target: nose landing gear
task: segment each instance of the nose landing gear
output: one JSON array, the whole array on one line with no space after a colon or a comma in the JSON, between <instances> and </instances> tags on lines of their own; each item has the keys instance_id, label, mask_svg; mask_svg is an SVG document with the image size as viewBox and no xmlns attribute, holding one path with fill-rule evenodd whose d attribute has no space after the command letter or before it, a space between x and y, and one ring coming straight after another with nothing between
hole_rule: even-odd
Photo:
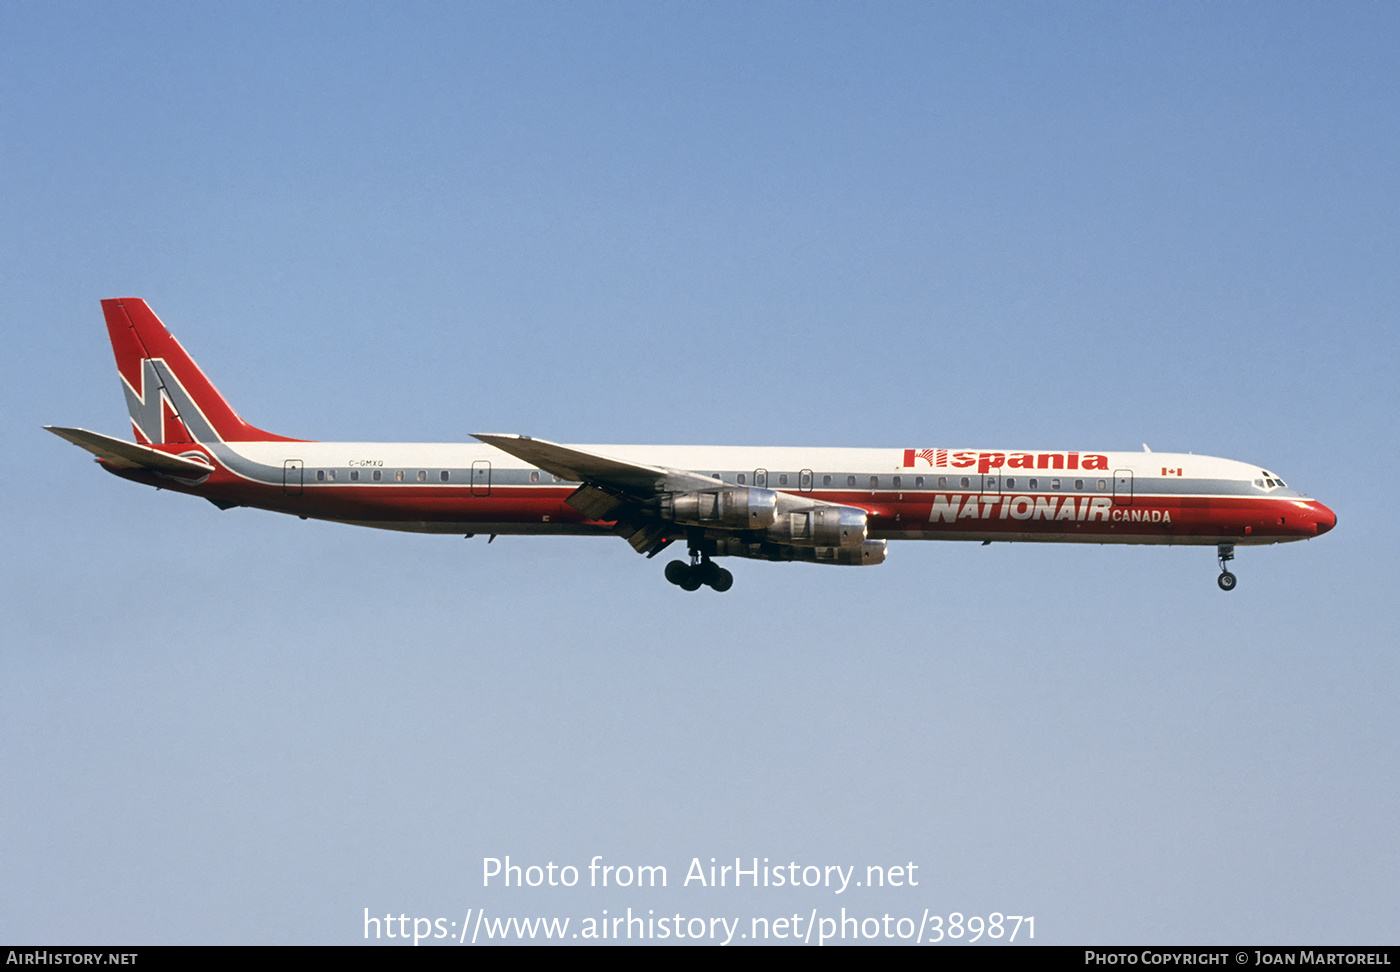
<instances>
[{"instance_id":1,"label":"nose landing gear","mask_svg":"<svg viewBox=\"0 0 1400 972\"><path fill-rule=\"evenodd\" d=\"M1234 543L1220 543L1217 549L1217 556L1221 571L1217 580L1218 585L1222 591L1231 591L1236 588L1237 580L1235 575L1228 570L1226 565L1234 559Z\"/></svg>"},{"instance_id":2,"label":"nose landing gear","mask_svg":"<svg viewBox=\"0 0 1400 972\"><path fill-rule=\"evenodd\" d=\"M734 580L732 573L714 563L707 554L702 554L692 550L690 563L680 560L671 561L665 568L665 576L668 581L688 591L694 591L705 585L709 586L717 592L726 592L733 586Z\"/></svg>"}]
</instances>

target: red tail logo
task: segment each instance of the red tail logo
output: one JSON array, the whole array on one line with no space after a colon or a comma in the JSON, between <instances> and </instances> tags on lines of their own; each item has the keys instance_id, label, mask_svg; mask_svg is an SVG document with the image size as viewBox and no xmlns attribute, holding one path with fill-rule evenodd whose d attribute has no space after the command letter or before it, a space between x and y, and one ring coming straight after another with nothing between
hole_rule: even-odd
<instances>
[{"instance_id":1,"label":"red tail logo","mask_svg":"<svg viewBox=\"0 0 1400 972\"><path fill-rule=\"evenodd\" d=\"M102 300L104 314L137 440L148 444L197 442L192 430L196 427L226 441L295 441L259 429L242 420L142 299L130 298ZM197 410L198 415L181 415L181 408ZM173 381L184 394L170 386Z\"/></svg>"}]
</instances>

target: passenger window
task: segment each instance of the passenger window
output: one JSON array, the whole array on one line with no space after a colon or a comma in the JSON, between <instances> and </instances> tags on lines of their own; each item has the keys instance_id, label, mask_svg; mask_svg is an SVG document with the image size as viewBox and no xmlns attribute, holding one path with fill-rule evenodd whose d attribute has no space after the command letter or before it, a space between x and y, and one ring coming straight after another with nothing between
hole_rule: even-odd
<instances>
[{"instance_id":1,"label":"passenger window","mask_svg":"<svg viewBox=\"0 0 1400 972\"><path fill-rule=\"evenodd\" d=\"M894 476L892 484L894 488L900 488L902 483L902 477L898 476Z\"/></svg>"},{"instance_id":2,"label":"passenger window","mask_svg":"<svg viewBox=\"0 0 1400 972\"><path fill-rule=\"evenodd\" d=\"M947 488L947 477L940 476L938 479L937 484L939 488Z\"/></svg>"},{"instance_id":3,"label":"passenger window","mask_svg":"<svg viewBox=\"0 0 1400 972\"><path fill-rule=\"evenodd\" d=\"M967 477L961 477L960 482L960 488L969 488L970 484L970 479Z\"/></svg>"},{"instance_id":4,"label":"passenger window","mask_svg":"<svg viewBox=\"0 0 1400 972\"><path fill-rule=\"evenodd\" d=\"M1007 489L1016 489L1016 480L1013 476L1013 478L1006 478L1005 484Z\"/></svg>"},{"instance_id":5,"label":"passenger window","mask_svg":"<svg viewBox=\"0 0 1400 972\"><path fill-rule=\"evenodd\" d=\"M1051 480L1051 490L1061 490L1061 483L1060 479L1056 478Z\"/></svg>"},{"instance_id":6,"label":"passenger window","mask_svg":"<svg viewBox=\"0 0 1400 972\"><path fill-rule=\"evenodd\" d=\"M335 481L336 477L336 470L329 470L327 477L329 481Z\"/></svg>"},{"instance_id":7,"label":"passenger window","mask_svg":"<svg viewBox=\"0 0 1400 972\"><path fill-rule=\"evenodd\" d=\"M856 476L851 475L847 477L847 487L856 487Z\"/></svg>"},{"instance_id":8,"label":"passenger window","mask_svg":"<svg viewBox=\"0 0 1400 972\"><path fill-rule=\"evenodd\" d=\"M915 478L915 489L923 489L925 485L925 478L921 476Z\"/></svg>"},{"instance_id":9,"label":"passenger window","mask_svg":"<svg viewBox=\"0 0 1400 972\"><path fill-rule=\"evenodd\" d=\"M379 469L372 472L372 480L375 482L380 482L382 478L382 473Z\"/></svg>"},{"instance_id":10,"label":"passenger window","mask_svg":"<svg viewBox=\"0 0 1400 972\"><path fill-rule=\"evenodd\" d=\"M744 485L746 482L746 475L743 473L739 473L736 478L737 485Z\"/></svg>"},{"instance_id":11,"label":"passenger window","mask_svg":"<svg viewBox=\"0 0 1400 972\"><path fill-rule=\"evenodd\" d=\"M425 482L427 478L425 470L419 470L416 477L418 482Z\"/></svg>"},{"instance_id":12,"label":"passenger window","mask_svg":"<svg viewBox=\"0 0 1400 972\"><path fill-rule=\"evenodd\" d=\"M401 470L397 470L395 474L395 480L398 482L404 482L404 472Z\"/></svg>"},{"instance_id":13,"label":"passenger window","mask_svg":"<svg viewBox=\"0 0 1400 972\"><path fill-rule=\"evenodd\" d=\"M833 481L832 476L828 475L823 475L823 486L831 486Z\"/></svg>"},{"instance_id":14,"label":"passenger window","mask_svg":"<svg viewBox=\"0 0 1400 972\"><path fill-rule=\"evenodd\" d=\"M870 478L869 485L872 490L878 488L879 482L878 476L871 476Z\"/></svg>"},{"instance_id":15,"label":"passenger window","mask_svg":"<svg viewBox=\"0 0 1400 972\"><path fill-rule=\"evenodd\" d=\"M445 482L449 482L449 473L446 469L440 472L440 481Z\"/></svg>"},{"instance_id":16,"label":"passenger window","mask_svg":"<svg viewBox=\"0 0 1400 972\"><path fill-rule=\"evenodd\" d=\"M784 486L788 485L788 474L780 474L778 478L779 484L780 486Z\"/></svg>"},{"instance_id":17,"label":"passenger window","mask_svg":"<svg viewBox=\"0 0 1400 972\"><path fill-rule=\"evenodd\" d=\"M1084 486L1084 481L1077 479L1074 484L1074 488L1077 490L1083 490Z\"/></svg>"},{"instance_id":18,"label":"passenger window","mask_svg":"<svg viewBox=\"0 0 1400 972\"><path fill-rule=\"evenodd\" d=\"M359 480L359 470L352 470L350 473L350 480L356 482Z\"/></svg>"},{"instance_id":19,"label":"passenger window","mask_svg":"<svg viewBox=\"0 0 1400 972\"><path fill-rule=\"evenodd\" d=\"M529 481L533 484L539 482L539 471L532 471L529 477Z\"/></svg>"},{"instance_id":20,"label":"passenger window","mask_svg":"<svg viewBox=\"0 0 1400 972\"><path fill-rule=\"evenodd\" d=\"M316 479L318 482L325 481L325 470L317 470L316 475Z\"/></svg>"},{"instance_id":21,"label":"passenger window","mask_svg":"<svg viewBox=\"0 0 1400 972\"><path fill-rule=\"evenodd\" d=\"M1029 480L1028 487L1029 489L1034 490L1038 489L1038 479L1033 478Z\"/></svg>"},{"instance_id":22,"label":"passenger window","mask_svg":"<svg viewBox=\"0 0 1400 972\"><path fill-rule=\"evenodd\" d=\"M1107 485L1106 480L1099 479L1097 487L1099 491L1104 491L1107 489Z\"/></svg>"}]
</instances>

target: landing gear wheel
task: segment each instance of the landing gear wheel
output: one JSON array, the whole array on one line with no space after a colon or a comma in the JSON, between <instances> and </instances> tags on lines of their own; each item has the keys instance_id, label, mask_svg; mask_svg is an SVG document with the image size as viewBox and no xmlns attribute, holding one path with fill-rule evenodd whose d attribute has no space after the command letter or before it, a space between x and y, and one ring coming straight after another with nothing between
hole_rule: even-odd
<instances>
[{"instance_id":1,"label":"landing gear wheel","mask_svg":"<svg viewBox=\"0 0 1400 972\"><path fill-rule=\"evenodd\" d=\"M702 586L708 585L717 592L727 591L733 586L734 580L733 575L727 570L718 566L710 558L710 551L698 543L693 543L690 548L690 562L676 560L667 564L664 572L667 581L687 591L696 591Z\"/></svg>"},{"instance_id":2,"label":"landing gear wheel","mask_svg":"<svg viewBox=\"0 0 1400 972\"><path fill-rule=\"evenodd\" d=\"M1232 591L1237 584L1236 577L1227 568L1228 563L1234 559L1234 544L1230 542L1224 542L1217 545L1217 557L1221 572L1217 582L1222 591Z\"/></svg>"},{"instance_id":3,"label":"landing gear wheel","mask_svg":"<svg viewBox=\"0 0 1400 972\"><path fill-rule=\"evenodd\" d=\"M710 586L717 592L724 592L729 590L733 586L734 580L732 573L726 569L715 567L714 575L709 581Z\"/></svg>"}]
</instances>

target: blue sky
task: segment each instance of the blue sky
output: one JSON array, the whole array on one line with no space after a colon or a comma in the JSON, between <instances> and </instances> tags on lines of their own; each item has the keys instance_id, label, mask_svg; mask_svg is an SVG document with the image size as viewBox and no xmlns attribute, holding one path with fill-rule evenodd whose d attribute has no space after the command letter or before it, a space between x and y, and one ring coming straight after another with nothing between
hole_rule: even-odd
<instances>
[{"instance_id":1,"label":"blue sky","mask_svg":"<svg viewBox=\"0 0 1400 972\"><path fill-rule=\"evenodd\" d=\"M584 914L629 907L747 917L845 906L867 913L1035 914L1037 942L1367 943L1395 941L1397 760L1394 527L1397 337L1397 13L1379 4L625 4L9 4L0 9L0 255L7 282L4 451L9 456L0 663L0 933L13 942L356 942L365 910L422 916ZM313 439L459 441L473 431L521 432L561 441L1191 451L1260 463L1338 511L1339 527L1320 541L1241 551L1238 591L1220 594L1210 549L897 544L878 570L739 563L731 593L685 596L621 541L401 536L232 510L114 480L40 425L130 432L97 300L144 296L249 422ZM677 880L693 856L852 865L916 861L926 883L848 900L821 893L481 889L482 857L664 862Z\"/></svg>"}]
</instances>

